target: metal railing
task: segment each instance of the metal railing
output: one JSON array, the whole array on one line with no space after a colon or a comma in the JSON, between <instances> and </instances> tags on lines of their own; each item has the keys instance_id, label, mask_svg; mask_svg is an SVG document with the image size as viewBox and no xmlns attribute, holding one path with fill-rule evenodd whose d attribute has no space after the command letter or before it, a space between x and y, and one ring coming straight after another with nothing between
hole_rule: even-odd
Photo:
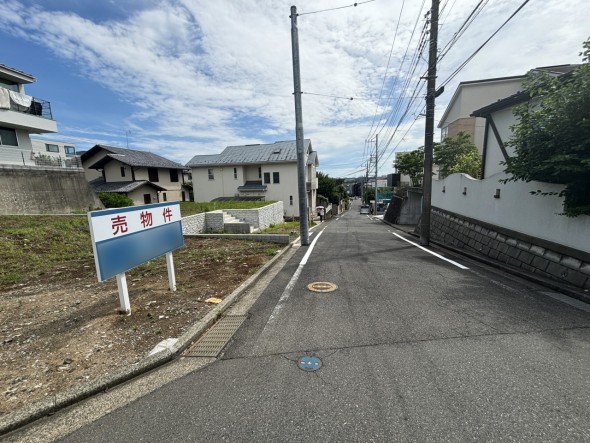
<instances>
[{"instance_id":1,"label":"metal railing","mask_svg":"<svg viewBox=\"0 0 590 443\"><path fill-rule=\"evenodd\" d=\"M13 165L33 167L41 167L66 168L81 169L82 165L80 156L69 156L65 157L59 156L54 156L32 152L15 148L8 148L0 146L0 165L4 165L6 166Z\"/></svg>"},{"instance_id":2,"label":"metal railing","mask_svg":"<svg viewBox=\"0 0 590 443\"><path fill-rule=\"evenodd\" d=\"M52 120L53 120L50 102L33 97L30 107L26 107L16 104L11 101L10 110L26 114L29 114Z\"/></svg>"}]
</instances>

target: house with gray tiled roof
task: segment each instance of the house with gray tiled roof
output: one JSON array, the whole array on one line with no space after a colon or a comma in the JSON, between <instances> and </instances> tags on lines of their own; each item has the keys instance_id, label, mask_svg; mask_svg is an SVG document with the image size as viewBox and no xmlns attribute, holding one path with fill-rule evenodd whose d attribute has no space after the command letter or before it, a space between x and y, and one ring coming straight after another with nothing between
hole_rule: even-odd
<instances>
[{"instance_id":1,"label":"house with gray tiled roof","mask_svg":"<svg viewBox=\"0 0 590 443\"><path fill-rule=\"evenodd\" d=\"M95 192L113 192L129 196L137 205L168 201L187 201L189 195L188 188L184 187L184 176L183 172L186 168L180 164L150 152L104 145L99 144L84 152L81 156L82 163L88 180Z\"/></svg>"},{"instance_id":2,"label":"house with gray tiled roof","mask_svg":"<svg viewBox=\"0 0 590 443\"><path fill-rule=\"evenodd\" d=\"M257 144L226 147L220 154L210 155L196 155L185 165L192 170L194 201L201 202L233 198L244 198L284 202L285 217L299 217L298 192L297 157L296 141L281 141L270 144ZM305 139L304 144L306 170L307 198L310 214L314 214L318 183L316 169L319 163L317 153L312 147L310 139Z\"/></svg>"}]
</instances>

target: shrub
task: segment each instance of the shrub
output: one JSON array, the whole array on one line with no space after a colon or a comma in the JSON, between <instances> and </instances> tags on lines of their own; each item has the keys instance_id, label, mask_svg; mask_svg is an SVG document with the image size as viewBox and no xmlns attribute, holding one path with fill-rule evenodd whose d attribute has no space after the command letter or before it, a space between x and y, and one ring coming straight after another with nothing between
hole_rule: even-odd
<instances>
[{"instance_id":1,"label":"shrub","mask_svg":"<svg viewBox=\"0 0 590 443\"><path fill-rule=\"evenodd\" d=\"M99 192L96 194L106 208L116 208L132 206L134 205L132 199L127 196L121 194L110 192Z\"/></svg>"}]
</instances>

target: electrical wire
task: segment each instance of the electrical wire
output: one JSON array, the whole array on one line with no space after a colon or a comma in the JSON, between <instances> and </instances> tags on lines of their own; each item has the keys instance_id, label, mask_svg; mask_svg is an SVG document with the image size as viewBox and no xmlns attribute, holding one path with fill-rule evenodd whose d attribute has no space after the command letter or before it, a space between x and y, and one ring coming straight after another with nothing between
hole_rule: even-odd
<instances>
[{"instance_id":1,"label":"electrical wire","mask_svg":"<svg viewBox=\"0 0 590 443\"><path fill-rule=\"evenodd\" d=\"M447 84L468 64L481 50L505 25L512 20L512 18L518 14L530 0L525 0L509 18L488 38L484 43L463 62L439 87L443 87Z\"/></svg>"},{"instance_id":2,"label":"electrical wire","mask_svg":"<svg viewBox=\"0 0 590 443\"><path fill-rule=\"evenodd\" d=\"M300 13L296 14L299 16L313 14L326 12L343 9L353 7L355 7L362 4L369 3L374 1L376 0L368 0L361 2L357 2L351 5L344 6L332 8L321 10L309 12Z\"/></svg>"}]
</instances>

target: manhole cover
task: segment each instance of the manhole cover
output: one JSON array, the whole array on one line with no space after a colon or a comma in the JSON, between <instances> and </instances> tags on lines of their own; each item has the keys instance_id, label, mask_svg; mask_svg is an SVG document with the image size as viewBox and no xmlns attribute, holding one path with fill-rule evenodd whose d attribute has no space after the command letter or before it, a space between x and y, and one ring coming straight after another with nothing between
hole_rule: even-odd
<instances>
[{"instance_id":1,"label":"manhole cover","mask_svg":"<svg viewBox=\"0 0 590 443\"><path fill-rule=\"evenodd\" d=\"M299 359L298 363L298 367L301 369L305 371L315 371L320 369L322 365L322 364L321 360L317 357L304 356Z\"/></svg>"},{"instance_id":2,"label":"manhole cover","mask_svg":"<svg viewBox=\"0 0 590 443\"><path fill-rule=\"evenodd\" d=\"M315 292L330 292L335 291L338 287L337 285L329 282L314 282L307 285L308 290Z\"/></svg>"}]
</instances>

